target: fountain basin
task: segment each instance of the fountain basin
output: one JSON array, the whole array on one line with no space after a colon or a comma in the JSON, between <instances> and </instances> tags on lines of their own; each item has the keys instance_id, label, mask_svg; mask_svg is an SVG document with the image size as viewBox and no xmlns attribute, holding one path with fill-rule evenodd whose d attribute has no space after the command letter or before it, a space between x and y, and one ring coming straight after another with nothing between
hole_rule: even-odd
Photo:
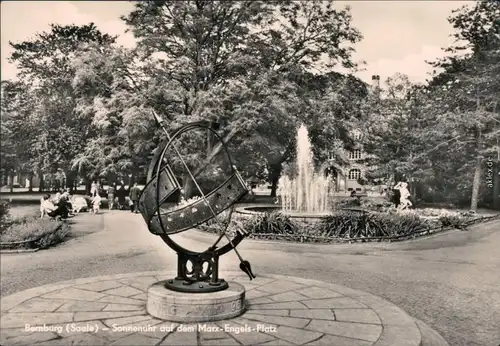
<instances>
[{"instance_id":1,"label":"fountain basin","mask_svg":"<svg viewBox=\"0 0 500 346\"><path fill-rule=\"evenodd\" d=\"M309 224L318 222L331 214L328 212L321 212L317 213L311 212L300 212L284 211L280 205L270 204L256 204L254 205L249 205L235 208L235 213L242 215L251 216L257 216L263 214L263 213L280 212L288 216L296 221Z\"/></svg>"}]
</instances>

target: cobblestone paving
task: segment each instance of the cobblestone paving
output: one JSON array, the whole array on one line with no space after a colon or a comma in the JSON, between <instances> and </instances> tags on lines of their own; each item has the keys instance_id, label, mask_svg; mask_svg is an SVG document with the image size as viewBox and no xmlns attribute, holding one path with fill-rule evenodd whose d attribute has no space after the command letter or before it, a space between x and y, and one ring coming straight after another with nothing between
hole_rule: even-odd
<instances>
[{"instance_id":1,"label":"cobblestone paving","mask_svg":"<svg viewBox=\"0 0 500 346\"><path fill-rule=\"evenodd\" d=\"M275 275L261 276L252 281L238 273L228 272L221 274L226 280L238 282L246 287L247 310L242 316L229 320L208 323L182 324L158 320L148 315L145 309L147 287L155 282L176 276L170 272L147 272L142 273L80 279L35 288L5 297L1 300L2 316L0 323L0 344L5 345L185 345L326 345L346 346L420 345L421 339L420 331L412 318L396 306L378 297L341 286L318 281Z\"/></svg>"}]
</instances>

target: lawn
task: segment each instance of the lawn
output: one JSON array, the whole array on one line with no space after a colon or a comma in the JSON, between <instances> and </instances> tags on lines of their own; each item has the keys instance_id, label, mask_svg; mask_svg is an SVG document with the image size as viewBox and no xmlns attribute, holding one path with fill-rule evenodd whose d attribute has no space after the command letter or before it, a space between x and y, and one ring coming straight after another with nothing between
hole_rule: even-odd
<instances>
[{"instance_id":1,"label":"lawn","mask_svg":"<svg viewBox=\"0 0 500 346\"><path fill-rule=\"evenodd\" d=\"M40 249L47 248L62 242L69 232L70 227L68 223L63 221L57 221L47 218L41 219L39 215L39 207L32 205L10 205L7 201L2 201L1 214L0 247L3 249Z\"/></svg>"}]
</instances>

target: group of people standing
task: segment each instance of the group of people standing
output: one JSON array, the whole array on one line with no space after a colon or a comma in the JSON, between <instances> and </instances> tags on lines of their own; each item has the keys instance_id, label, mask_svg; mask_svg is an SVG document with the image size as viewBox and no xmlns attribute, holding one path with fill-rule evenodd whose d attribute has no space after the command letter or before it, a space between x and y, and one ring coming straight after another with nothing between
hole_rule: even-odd
<instances>
[{"instance_id":1,"label":"group of people standing","mask_svg":"<svg viewBox=\"0 0 500 346\"><path fill-rule=\"evenodd\" d=\"M45 194L40 201L40 210L42 219L46 215L53 218L58 218L65 219L79 212L82 208L81 204L86 208L90 206L90 211L95 214L99 213L102 202L101 194L106 192L101 187L100 182L94 181L91 186L90 193L90 198L81 196L74 198L71 195L69 189L64 190L60 189L52 199L50 194ZM107 191L107 197L109 209L130 209L131 212L138 213L139 198L141 191L136 182L128 192L123 183L118 189L116 183L110 185Z\"/></svg>"},{"instance_id":2,"label":"group of people standing","mask_svg":"<svg viewBox=\"0 0 500 346\"><path fill-rule=\"evenodd\" d=\"M110 210L115 208L120 209L125 209L130 208L131 212L139 213L138 207L138 203L141 190L136 182L130 189L128 192L123 183L118 187L116 183L112 183L107 190L107 194L108 206ZM91 197L94 198L102 193L106 193L101 187L100 182L94 181L91 186Z\"/></svg>"}]
</instances>

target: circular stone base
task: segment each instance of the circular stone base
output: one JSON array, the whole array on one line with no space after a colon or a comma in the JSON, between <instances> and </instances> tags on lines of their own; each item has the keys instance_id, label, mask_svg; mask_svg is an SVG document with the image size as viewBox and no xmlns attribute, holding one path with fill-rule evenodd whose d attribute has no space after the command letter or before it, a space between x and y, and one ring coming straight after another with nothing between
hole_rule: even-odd
<instances>
[{"instance_id":1,"label":"circular stone base","mask_svg":"<svg viewBox=\"0 0 500 346\"><path fill-rule=\"evenodd\" d=\"M219 280L214 284L210 282L206 282L190 283L184 280L175 278L167 280L165 286L168 290L184 293L206 293L220 291L224 290L228 288L228 284L224 279Z\"/></svg>"},{"instance_id":2,"label":"circular stone base","mask_svg":"<svg viewBox=\"0 0 500 346\"><path fill-rule=\"evenodd\" d=\"M228 282L229 288L222 291L203 293L190 293L178 292L170 290L165 287L167 280L154 283L148 288L146 309L149 314L156 318L176 322L209 322L227 319L239 316L245 312L245 288L241 285L235 282Z\"/></svg>"}]
</instances>

